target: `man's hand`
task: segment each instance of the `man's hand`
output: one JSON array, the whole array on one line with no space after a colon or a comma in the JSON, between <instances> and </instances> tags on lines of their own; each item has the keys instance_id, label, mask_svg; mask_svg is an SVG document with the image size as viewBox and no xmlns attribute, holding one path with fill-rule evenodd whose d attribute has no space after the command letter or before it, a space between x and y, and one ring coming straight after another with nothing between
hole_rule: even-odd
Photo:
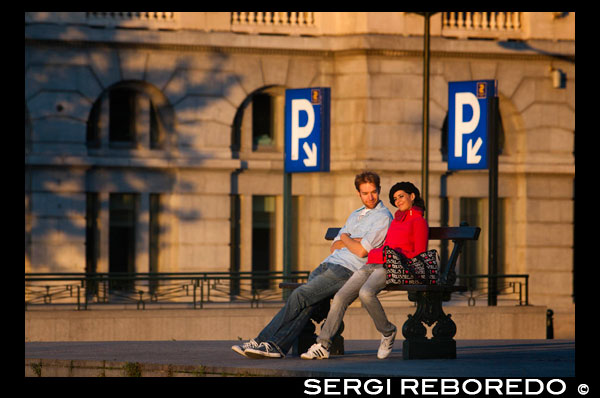
<instances>
[{"instance_id":1,"label":"man's hand","mask_svg":"<svg viewBox=\"0 0 600 398\"><path fill-rule=\"evenodd\" d=\"M330 253L332 253L336 250L341 249L346 246L344 244L341 240L337 240L331 245L330 249Z\"/></svg>"}]
</instances>

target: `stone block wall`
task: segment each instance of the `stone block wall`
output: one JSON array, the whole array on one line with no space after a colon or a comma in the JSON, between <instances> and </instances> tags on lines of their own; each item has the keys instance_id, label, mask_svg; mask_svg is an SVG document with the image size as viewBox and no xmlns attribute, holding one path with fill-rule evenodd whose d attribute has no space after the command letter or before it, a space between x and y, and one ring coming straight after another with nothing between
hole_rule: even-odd
<instances>
[{"instance_id":1,"label":"stone block wall","mask_svg":"<svg viewBox=\"0 0 600 398\"><path fill-rule=\"evenodd\" d=\"M231 152L237 115L244 114L245 101L258 90L321 86L331 87L331 173L294 174L292 193L299 197L299 268L310 271L330 252L323 238L327 226L342 226L349 212L361 206L352 184L355 173L371 168L382 176L382 198L388 207L387 192L396 181L409 180L420 186L422 115L422 17L369 14L317 13L327 34L308 36L277 36L231 33L229 13L191 13L178 16L179 29L164 31L136 29L98 29L68 22L70 16L63 13L27 13L25 56L26 159L25 192L25 272L84 272L85 263L85 192L100 192L101 251L98 270L108 271L108 199L111 192L139 192L142 230L147 226L148 194L162 193L164 213L161 222L161 269L165 271L229 271L230 265L230 194L241 195L241 270L251 270L251 195L277 196L278 225L282 225L283 156L281 131L274 151L252 151L246 125L242 127L240 153ZM510 42L447 39L434 27L431 45L430 106L430 162L428 220L431 225L441 224L441 177L448 170L441 153L442 128L447 112L448 81L497 78L504 134L503 152L500 156L499 193L505 201L506 272L530 274L530 302L564 312L567 319L573 311L574 145L575 84L574 41L565 25L574 15L552 22L552 13L531 13L523 27L533 40L520 47ZM86 144L86 130L92 106L112 85L131 80L144 82L172 109L175 121L168 148L159 151L141 147L126 151L106 148L93 153ZM459 224L459 202L462 197L488 198L487 172L453 172L447 179L450 226ZM141 273L148 269L147 232L139 234L136 263ZM566 76L566 88L553 88L552 71L559 68ZM393 23L405 29L400 34L392 28ZM282 252L282 239L277 240L278 252Z\"/></svg>"}]
</instances>

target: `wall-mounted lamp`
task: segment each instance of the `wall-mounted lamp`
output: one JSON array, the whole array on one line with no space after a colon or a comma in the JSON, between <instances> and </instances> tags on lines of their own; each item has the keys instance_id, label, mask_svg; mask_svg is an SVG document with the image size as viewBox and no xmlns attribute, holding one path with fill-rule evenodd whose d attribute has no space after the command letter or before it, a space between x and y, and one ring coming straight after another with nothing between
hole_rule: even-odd
<instances>
[{"instance_id":1,"label":"wall-mounted lamp","mask_svg":"<svg viewBox=\"0 0 600 398\"><path fill-rule=\"evenodd\" d=\"M551 68L551 70L552 84L553 88L562 89L566 88L566 73L559 69Z\"/></svg>"},{"instance_id":2,"label":"wall-mounted lamp","mask_svg":"<svg viewBox=\"0 0 600 398\"><path fill-rule=\"evenodd\" d=\"M566 18L568 16L569 12L552 12L552 17L555 21L557 19Z\"/></svg>"}]
</instances>

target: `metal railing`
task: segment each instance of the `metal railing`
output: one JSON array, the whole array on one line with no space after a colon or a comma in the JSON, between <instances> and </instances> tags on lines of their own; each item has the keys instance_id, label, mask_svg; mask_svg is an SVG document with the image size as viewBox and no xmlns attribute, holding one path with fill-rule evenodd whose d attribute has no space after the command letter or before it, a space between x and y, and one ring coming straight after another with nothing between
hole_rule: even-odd
<instances>
[{"instance_id":1,"label":"metal railing","mask_svg":"<svg viewBox=\"0 0 600 398\"><path fill-rule=\"evenodd\" d=\"M282 302L284 293L278 286L280 281L307 282L309 271L293 271L289 277L285 277L282 272L254 272L150 273L25 273L25 310L39 305L76 306L77 310L86 309L91 305L119 304L124 305L135 305L137 309L146 309L146 305L154 305L155 307L176 306L203 308L208 304L234 304L256 306L266 302Z\"/></svg>"},{"instance_id":2,"label":"metal railing","mask_svg":"<svg viewBox=\"0 0 600 398\"><path fill-rule=\"evenodd\" d=\"M236 273L222 272L180 273L98 273L94 274L76 273L29 273L25 275L25 309L49 306L56 306L86 310L89 306L116 305L133 306L137 309L175 307L194 308L204 308L208 305L249 306L253 308L268 303L282 304L285 293L278 287L280 282L306 282L310 271L296 271L288 278L284 278L283 272L240 272ZM488 281L492 278L496 280L496 290L500 304L511 304L516 302L519 306L529 305L529 274L489 275L464 275L458 274L457 283L467 286L468 290L462 293L453 293L451 301L455 304L465 303L469 306L474 306L479 299L486 301L489 293ZM384 304L389 301L403 301L407 298L404 292L385 292L381 294Z\"/></svg>"},{"instance_id":3,"label":"metal railing","mask_svg":"<svg viewBox=\"0 0 600 398\"><path fill-rule=\"evenodd\" d=\"M490 293L490 281L496 285L495 292L500 300L517 301L519 306L529 305L529 274L497 274L493 275L467 274L457 275L458 284L467 286L467 292L461 293L454 293L455 297L461 297L466 298L469 306L474 306L477 299L487 299Z\"/></svg>"}]
</instances>

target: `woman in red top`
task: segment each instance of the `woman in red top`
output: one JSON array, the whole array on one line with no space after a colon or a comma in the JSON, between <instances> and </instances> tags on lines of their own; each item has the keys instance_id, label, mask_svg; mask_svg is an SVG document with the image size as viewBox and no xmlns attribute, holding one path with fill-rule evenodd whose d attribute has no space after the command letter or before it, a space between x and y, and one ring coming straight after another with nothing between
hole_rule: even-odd
<instances>
[{"instance_id":1,"label":"woman in red top","mask_svg":"<svg viewBox=\"0 0 600 398\"><path fill-rule=\"evenodd\" d=\"M367 264L354 273L333 298L328 315L315 344L305 353L300 356L304 359L321 359L328 358L332 338L338 330L347 307L352 302L358 297L372 318L378 331L383 334L377 356L380 360L386 358L391 352L397 331L396 326L389 322L377 295L386 285L386 271L383 266L384 262L383 247L387 246L411 258L427 250L428 236L428 222L422 217L426 207L418 189L411 182L401 182L396 184L391 188L389 193L390 201L398 210L389 228L384 242L381 247L373 249L369 252Z\"/></svg>"}]
</instances>

